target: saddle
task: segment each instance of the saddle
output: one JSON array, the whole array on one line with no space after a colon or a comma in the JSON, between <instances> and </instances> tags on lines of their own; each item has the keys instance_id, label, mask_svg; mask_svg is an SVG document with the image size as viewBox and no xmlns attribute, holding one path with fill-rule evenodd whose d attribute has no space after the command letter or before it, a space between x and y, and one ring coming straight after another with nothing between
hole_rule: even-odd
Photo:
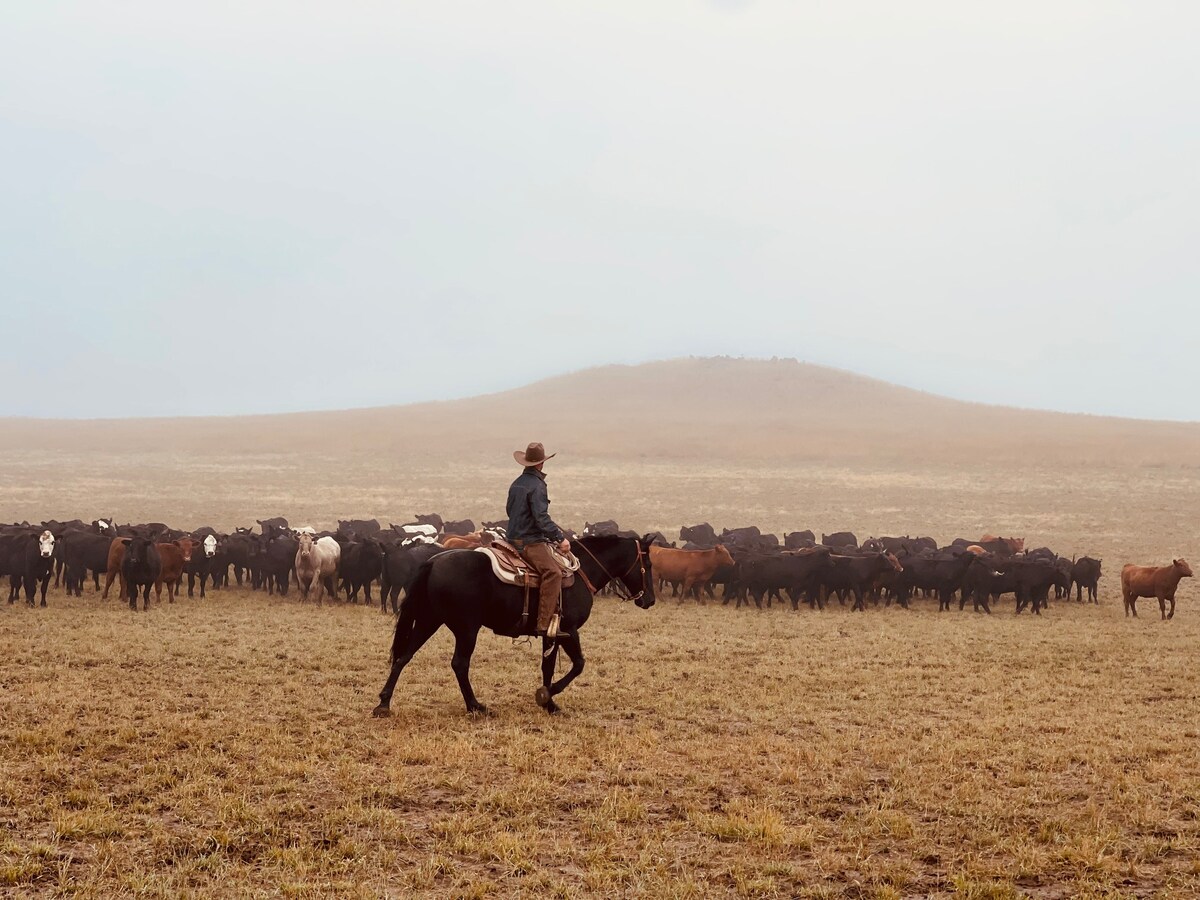
<instances>
[{"instance_id":1,"label":"saddle","mask_svg":"<svg viewBox=\"0 0 1200 900\"><path fill-rule=\"evenodd\" d=\"M476 547L472 552L483 553L489 557L494 574L501 582L528 589L536 589L540 584L540 576L520 554L514 546L503 540L494 539L489 547ZM552 555L559 565L563 575L562 587L566 589L574 583L574 573L580 568L579 560L572 554L563 555L552 549Z\"/></svg>"}]
</instances>

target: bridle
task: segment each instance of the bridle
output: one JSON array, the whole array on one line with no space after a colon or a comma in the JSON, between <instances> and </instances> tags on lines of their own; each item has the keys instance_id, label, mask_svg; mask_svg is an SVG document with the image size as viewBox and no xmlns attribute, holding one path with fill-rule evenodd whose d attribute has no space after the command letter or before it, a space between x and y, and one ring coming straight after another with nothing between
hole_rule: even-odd
<instances>
[{"instance_id":1,"label":"bridle","mask_svg":"<svg viewBox=\"0 0 1200 900\"><path fill-rule=\"evenodd\" d=\"M604 565L582 541L578 542L580 547L593 559L604 574L608 578L608 582L614 584L614 589L621 600L626 602L639 600L645 595L647 588L645 561L645 555L640 541L634 538L637 551L636 558L621 576L615 577L608 571ZM642 589L635 595L629 595L622 579L633 571L635 566L639 567L642 581ZM579 574L590 592L595 596L599 590L592 584L580 566Z\"/></svg>"}]
</instances>

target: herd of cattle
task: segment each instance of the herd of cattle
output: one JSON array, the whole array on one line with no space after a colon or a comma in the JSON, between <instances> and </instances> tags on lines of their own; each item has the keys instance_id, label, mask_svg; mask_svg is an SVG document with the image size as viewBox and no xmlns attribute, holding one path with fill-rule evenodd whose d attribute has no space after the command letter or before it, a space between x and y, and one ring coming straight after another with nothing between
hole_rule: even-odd
<instances>
[{"instance_id":1,"label":"herd of cattle","mask_svg":"<svg viewBox=\"0 0 1200 900\"><path fill-rule=\"evenodd\" d=\"M319 532L310 527L292 528L284 517L257 520L259 531L242 527L227 535L207 526L185 531L162 524L118 525L111 519L0 526L0 576L10 576L10 604L23 593L32 606L39 590L44 607L50 580L79 597L89 576L106 599L114 582L135 610L139 593L147 609L152 586L159 601L164 587L172 603L186 576L188 596L234 583L285 596L294 582L305 599L345 596L348 601L372 603L371 587L378 582L381 608L397 610L400 596L425 561L441 552L479 547L504 538L504 522L446 521L434 514L418 516L415 522L383 528L376 519L340 521L335 532ZM869 603L908 606L916 596L937 598L939 610L950 609L953 602L987 612L1004 595L1013 595L1018 614L1027 607L1040 614L1052 597L1096 601L1102 561L1086 556L1068 559L1045 547L1026 551L1023 538L984 536L978 540L958 538L942 548L931 537L872 537L860 543L850 531L816 537L812 531L791 532L780 539L753 526L716 532L710 524L682 527L678 545L657 533L651 551L652 570L662 590L669 585L678 599L712 597L719 586L724 604L771 606L773 599L822 609L831 596L859 611ZM1135 615L1137 597L1157 598L1163 618L1173 617L1178 580L1193 574L1181 558L1164 567L1124 566L1121 579L1126 615ZM637 535L607 521L586 525L581 535Z\"/></svg>"}]
</instances>

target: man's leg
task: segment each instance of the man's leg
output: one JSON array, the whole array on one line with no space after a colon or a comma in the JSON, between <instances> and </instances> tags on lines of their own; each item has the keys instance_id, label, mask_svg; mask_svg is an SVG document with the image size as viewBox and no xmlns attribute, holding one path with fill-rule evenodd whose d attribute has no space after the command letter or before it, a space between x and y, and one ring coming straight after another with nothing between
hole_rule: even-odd
<instances>
[{"instance_id":1,"label":"man's leg","mask_svg":"<svg viewBox=\"0 0 1200 900\"><path fill-rule=\"evenodd\" d=\"M554 615L557 611L560 599L562 577L561 570L552 555L550 545L546 543L535 543L526 545L522 554L540 575L539 605L537 621L537 632L544 634L548 628Z\"/></svg>"}]
</instances>

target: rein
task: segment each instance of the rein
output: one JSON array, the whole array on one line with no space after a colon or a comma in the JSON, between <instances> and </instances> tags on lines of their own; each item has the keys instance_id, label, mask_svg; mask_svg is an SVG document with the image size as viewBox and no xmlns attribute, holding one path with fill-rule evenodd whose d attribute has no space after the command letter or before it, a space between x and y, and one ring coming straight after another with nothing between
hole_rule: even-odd
<instances>
[{"instance_id":1,"label":"rein","mask_svg":"<svg viewBox=\"0 0 1200 900\"><path fill-rule=\"evenodd\" d=\"M615 577L608 571L604 565L586 545L579 541L579 545L596 563L610 583L614 583L614 590L622 601L636 601L642 598L646 592L646 573L644 561L644 555L640 541L634 538L637 551L636 558L621 576ZM628 590L621 580L631 572L635 566L639 567L642 580L642 589L635 595L629 595ZM589 590L594 596L599 590L593 586L581 567L579 573Z\"/></svg>"}]
</instances>

